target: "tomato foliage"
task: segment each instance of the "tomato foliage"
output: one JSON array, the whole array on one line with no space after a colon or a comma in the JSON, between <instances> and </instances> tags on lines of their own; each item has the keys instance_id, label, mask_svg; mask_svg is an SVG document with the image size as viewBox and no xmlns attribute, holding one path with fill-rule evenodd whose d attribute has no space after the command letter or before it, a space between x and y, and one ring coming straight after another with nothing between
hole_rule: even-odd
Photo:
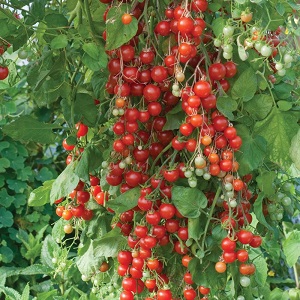
<instances>
[{"instance_id":1,"label":"tomato foliage","mask_svg":"<svg viewBox=\"0 0 300 300\"><path fill-rule=\"evenodd\" d=\"M66 166L54 181L48 181L29 195L29 206L53 204L60 219L54 226L52 237L48 235L43 247L54 250L41 260L57 274L79 270L86 289L90 289L92 299L202 299L286 299L284 286L300 288L295 265L298 259L299 233L292 219L299 213L299 131L299 30L297 26L299 6L295 1L160 1L68 0L57 3L33 1L1 1L0 22L4 32L0 41L2 56L0 89L6 91L26 84L29 100L41 109L52 110L48 120L22 114L3 126L3 132L17 141L61 145L66 153ZM295 275L290 278L287 267L294 267ZM67 299L70 293L61 288L60 294ZM74 262L69 256L76 251ZM19 61L13 61L17 52ZM21 70L22 80L17 73Z\"/></svg>"}]
</instances>

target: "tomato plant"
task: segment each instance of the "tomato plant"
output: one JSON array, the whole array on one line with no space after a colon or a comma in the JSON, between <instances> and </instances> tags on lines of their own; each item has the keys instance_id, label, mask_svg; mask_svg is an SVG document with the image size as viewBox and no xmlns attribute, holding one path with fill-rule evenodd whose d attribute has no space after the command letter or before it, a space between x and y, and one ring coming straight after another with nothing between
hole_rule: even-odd
<instances>
[{"instance_id":1,"label":"tomato plant","mask_svg":"<svg viewBox=\"0 0 300 300\"><path fill-rule=\"evenodd\" d=\"M202 294L206 298L226 299L263 297L267 299L277 299L270 272L276 272L289 287L297 286L297 267L293 278L289 278L287 267L282 271L279 265L293 267L299 259L288 250L296 243L299 232L293 225L293 217L298 214L299 180L299 100L299 46L297 26L298 6L292 1L282 5L276 1L261 2L192 0L180 1L136 1L94 0L89 1L62 1L41 6L28 0L29 8L21 4L4 5L5 11L0 17L11 26L2 39L13 45L10 51L4 43L1 57L11 72L2 67L3 90L12 87L4 98L6 102L17 92L12 89L26 83L29 99L37 103L44 116L38 119L16 114L2 131L17 140L55 145L66 153L66 164L56 179L33 191L29 198L35 203L44 198L54 206L58 219L53 234L65 248L66 270L80 273L92 297L116 299L152 298L157 299L195 299ZM21 53L28 47L26 64L20 66L11 59L9 51ZM48 264L54 274L67 274L61 266ZM27 80L21 82L14 68L22 71ZM11 9L22 12L20 19L14 19ZM1 166L8 170L7 161L1 159ZM60 293L67 298L69 294L62 287ZM69 251L78 257L73 260L68 256ZM284 296L283 286L278 285L279 293Z\"/></svg>"}]
</instances>

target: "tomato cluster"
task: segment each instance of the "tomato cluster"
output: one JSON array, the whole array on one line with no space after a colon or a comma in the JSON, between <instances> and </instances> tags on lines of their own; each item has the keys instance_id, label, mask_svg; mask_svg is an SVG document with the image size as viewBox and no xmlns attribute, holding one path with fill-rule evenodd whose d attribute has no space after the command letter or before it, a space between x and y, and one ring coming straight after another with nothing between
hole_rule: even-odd
<instances>
[{"instance_id":1,"label":"tomato cluster","mask_svg":"<svg viewBox=\"0 0 300 300\"><path fill-rule=\"evenodd\" d=\"M235 156L242 146L242 140L232 122L219 111L218 99L229 91L238 71L237 65L232 59L233 55L232 42L235 28L227 23L221 35L215 39L205 21L204 14L208 9L208 0L193 0L171 5L165 11L164 18L153 25L153 35L144 32L145 23L140 19L146 2L138 2L131 11L122 15L122 21L125 26L131 23L133 18L138 19L138 28L135 36L127 43L114 50L107 51L109 76L105 88L111 100L109 110L114 138L111 142L111 156L102 163L101 177L105 183L101 187L97 176L91 176L89 187L77 187L69 196L68 205L57 207L57 214L67 220L78 216L88 221L93 213L84 206L92 197L100 206L107 207L107 202L116 196L109 194L107 186L114 187L122 194L134 188L139 189L140 193L135 207L115 216L113 226L118 226L127 240L127 248L120 251L117 258L118 263L117 272L122 278L120 300L131 300L138 294L147 295L147 300L196 299L209 299L213 286L197 285L187 265L196 258L190 242L188 219L172 199L172 188L180 182L185 186L203 190L208 200L205 213L210 216L206 228L202 228L205 237L210 234L208 226L220 225L227 236L219 240L219 259L213 261L217 273L227 272L227 263L239 268L241 288L250 285L249 275L255 273L255 266L249 256L249 249L262 246L262 238L246 227L252 222L251 205L255 199L247 185L252 179L252 174L239 178L239 164ZM275 35L264 37L254 31L244 42L245 48L252 49L271 61L278 45ZM166 246L171 248L175 256L182 261L182 287L180 292L174 288L173 278L169 277L167 260L160 255L160 249ZM72 152L67 159L67 163L78 157L83 149L72 144L67 139L62 142L65 149ZM252 20L252 12L244 11L238 14L244 28ZM87 134L88 127L78 122L76 135L79 139ZM109 6L102 17L105 21L113 0L99 0ZM283 58L286 67L291 58L287 55ZM163 46L158 49L155 41L159 41ZM282 70L278 62L274 69ZM102 36L106 41L106 31ZM147 42L140 44L141 39Z\"/></svg>"}]
</instances>

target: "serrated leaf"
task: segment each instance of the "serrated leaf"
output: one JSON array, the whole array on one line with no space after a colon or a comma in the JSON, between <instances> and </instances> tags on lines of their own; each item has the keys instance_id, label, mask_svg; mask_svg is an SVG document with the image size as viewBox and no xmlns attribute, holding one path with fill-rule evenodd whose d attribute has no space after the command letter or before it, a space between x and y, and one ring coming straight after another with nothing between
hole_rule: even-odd
<instances>
[{"instance_id":1,"label":"serrated leaf","mask_svg":"<svg viewBox=\"0 0 300 300\"><path fill-rule=\"evenodd\" d=\"M44 144L50 144L55 142L56 136L52 131L54 129L58 129L62 126L55 124L47 124L40 122L36 119L32 117L27 115L28 116L22 116L17 119L13 122L3 127L3 132L11 137L15 140L26 142L31 141Z\"/></svg>"},{"instance_id":2,"label":"serrated leaf","mask_svg":"<svg viewBox=\"0 0 300 300\"><path fill-rule=\"evenodd\" d=\"M263 205L262 207L264 197L264 193L259 193L259 194L253 205L254 212L256 217L258 221L266 227L271 230L273 230L273 229L267 222L263 213Z\"/></svg>"},{"instance_id":3,"label":"serrated leaf","mask_svg":"<svg viewBox=\"0 0 300 300\"><path fill-rule=\"evenodd\" d=\"M247 127L243 125L237 125L236 128L239 136L242 138L243 142L241 147L237 153L236 151L236 157L239 164L239 174L243 176L244 175L256 169L261 166L263 162L266 155L267 145L265 139L259 136L252 137Z\"/></svg>"},{"instance_id":4,"label":"serrated leaf","mask_svg":"<svg viewBox=\"0 0 300 300\"><path fill-rule=\"evenodd\" d=\"M266 140L268 147L267 151L269 155L270 160L280 166L285 168L289 168L292 161L289 155L289 151L292 139L296 134L299 128L298 123L297 125L298 119L295 115L286 112L282 112L274 107L271 112L266 119L263 120L256 123L254 129L254 134L262 136Z\"/></svg>"},{"instance_id":5,"label":"serrated leaf","mask_svg":"<svg viewBox=\"0 0 300 300\"><path fill-rule=\"evenodd\" d=\"M236 110L238 107L237 101L236 101L229 97L219 97L217 100L217 106L218 110L230 120L234 120L234 116L232 112Z\"/></svg>"},{"instance_id":6,"label":"serrated leaf","mask_svg":"<svg viewBox=\"0 0 300 300\"><path fill-rule=\"evenodd\" d=\"M21 299L21 295L15 290L12 288L7 287L3 286L0 286L0 292L3 292L6 296L10 297L5 299L14 300L19 300Z\"/></svg>"},{"instance_id":7,"label":"serrated leaf","mask_svg":"<svg viewBox=\"0 0 300 300\"><path fill-rule=\"evenodd\" d=\"M255 275L255 279L258 285L260 286L264 286L266 282L268 275L268 266L266 261L260 249L251 248L249 252L249 257L254 263L256 268Z\"/></svg>"},{"instance_id":8,"label":"serrated leaf","mask_svg":"<svg viewBox=\"0 0 300 300\"><path fill-rule=\"evenodd\" d=\"M283 246L283 251L285 255L288 266L292 267L297 261L300 255L300 250L299 252L300 246L300 231L296 230L293 230L283 242L282 244Z\"/></svg>"},{"instance_id":9,"label":"serrated leaf","mask_svg":"<svg viewBox=\"0 0 300 300\"><path fill-rule=\"evenodd\" d=\"M21 300L29 300L30 298L29 299L30 288L29 283L27 283L23 291L21 296Z\"/></svg>"},{"instance_id":10,"label":"serrated leaf","mask_svg":"<svg viewBox=\"0 0 300 300\"><path fill-rule=\"evenodd\" d=\"M242 72L239 76L235 82L232 87L231 94L234 99L242 98L244 102L251 100L256 92L257 88L257 78L255 73L253 69L249 67L249 68Z\"/></svg>"},{"instance_id":11,"label":"serrated leaf","mask_svg":"<svg viewBox=\"0 0 300 300\"><path fill-rule=\"evenodd\" d=\"M76 263L80 273L88 277L89 277L93 274L98 271L102 261L103 261L103 257L99 256L96 256L95 250L93 245L93 241L91 241L91 242L88 249L87 250L84 254L80 256Z\"/></svg>"},{"instance_id":12,"label":"serrated leaf","mask_svg":"<svg viewBox=\"0 0 300 300\"><path fill-rule=\"evenodd\" d=\"M79 177L78 176L75 172L75 167L76 169L77 161L70 163L65 169L57 178L53 183L52 186L50 194L50 203L53 204L56 200L66 196L73 190L75 189L79 181Z\"/></svg>"},{"instance_id":13,"label":"serrated leaf","mask_svg":"<svg viewBox=\"0 0 300 300\"><path fill-rule=\"evenodd\" d=\"M260 190L264 193L266 197L271 197L275 194L274 185L274 181L277 175L276 176L276 172L273 171L263 170L260 173L260 175L256 177L257 184Z\"/></svg>"},{"instance_id":14,"label":"serrated leaf","mask_svg":"<svg viewBox=\"0 0 300 300\"><path fill-rule=\"evenodd\" d=\"M59 257L61 253L61 250L59 246L55 241L51 235L48 235L43 242L42 248L41 251L41 262L47 267L48 267L53 270L55 269L55 267L52 261L52 258L55 257Z\"/></svg>"},{"instance_id":15,"label":"serrated leaf","mask_svg":"<svg viewBox=\"0 0 300 300\"><path fill-rule=\"evenodd\" d=\"M250 100L244 104L244 109L248 112L250 116L257 120L261 120L265 118L269 113L271 110L273 105L273 101L271 96L266 94L257 94Z\"/></svg>"},{"instance_id":16,"label":"serrated leaf","mask_svg":"<svg viewBox=\"0 0 300 300\"><path fill-rule=\"evenodd\" d=\"M93 172L95 170L101 165L102 159L102 151L97 147L95 145L89 144L85 149L75 169L75 173L79 176L79 178L84 180L85 181L89 181L89 174Z\"/></svg>"},{"instance_id":17,"label":"serrated leaf","mask_svg":"<svg viewBox=\"0 0 300 300\"><path fill-rule=\"evenodd\" d=\"M113 7L109 10L106 23L106 30L107 34L106 45L106 50L112 50L117 48L128 42L132 38L134 37L137 32L138 26L138 22L136 18L132 16L132 20L130 24L124 25L122 22L122 15L128 10L126 5L120 5L122 6Z\"/></svg>"},{"instance_id":18,"label":"serrated leaf","mask_svg":"<svg viewBox=\"0 0 300 300\"><path fill-rule=\"evenodd\" d=\"M181 214L186 217L191 218L195 218L199 217L201 212L200 211L201 208L205 208L207 205L207 199L203 192L199 190L196 188L182 187L178 186L174 186L172 189L172 200L174 204Z\"/></svg>"},{"instance_id":19,"label":"serrated leaf","mask_svg":"<svg viewBox=\"0 0 300 300\"><path fill-rule=\"evenodd\" d=\"M115 228L106 234L104 235L99 239L94 241L94 243L95 255L99 257L99 256L110 257L116 257L118 253L127 243L126 239L122 235L120 231L120 228L116 227Z\"/></svg>"},{"instance_id":20,"label":"serrated leaf","mask_svg":"<svg viewBox=\"0 0 300 300\"><path fill-rule=\"evenodd\" d=\"M297 134L293 137L291 142L291 146L289 150L290 155L292 160L296 167L300 170L300 129L299 129Z\"/></svg>"},{"instance_id":21,"label":"serrated leaf","mask_svg":"<svg viewBox=\"0 0 300 300\"><path fill-rule=\"evenodd\" d=\"M68 39L66 35L62 34L61 34L57 36L51 41L50 45L52 49L60 49L65 48L68 44Z\"/></svg>"},{"instance_id":22,"label":"serrated leaf","mask_svg":"<svg viewBox=\"0 0 300 300\"><path fill-rule=\"evenodd\" d=\"M54 180L50 180L43 183L43 186L41 186L31 192L28 199L28 205L31 206L42 206L50 202L50 193Z\"/></svg>"},{"instance_id":23,"label":"serrated leaf","mask_svg":"<svg viewBox=\"0 0 300 300\"><path fill-rule=\"evenodd\" d=\"M111 200L107 202L107 206L112 209L117 213L122 213L133 208L137 205L139 196L140 196L140 187L136 187L120 195L115 199Z\"/></svg>"}]
</instances>

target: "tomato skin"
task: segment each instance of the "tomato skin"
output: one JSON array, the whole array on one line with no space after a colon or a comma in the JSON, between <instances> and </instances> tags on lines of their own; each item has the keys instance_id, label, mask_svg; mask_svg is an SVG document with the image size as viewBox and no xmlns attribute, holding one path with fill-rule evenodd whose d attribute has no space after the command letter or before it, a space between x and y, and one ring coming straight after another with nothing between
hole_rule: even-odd
<instances>
[{"instance_id":1,"label":"tomato skin","mask_svg":"<svg viewBox=\"0 0 300 300\"><path fill-rule=\"evenodd\" d=\"M126 183L131 187L135 187L139 185L140 184L142 180L142 176L140 172L138 172L130 170L126 173L125 178Z\"/></svg>"},{"instance_id":2,"label":"tomato skin","mask_svg":"<svg viewBox=\"0 0 300 300\"><path fill-rule=\"evenodd\" d=\"M182 258L182 265L186 267L188 267L189 262L192 260L192 257L188 256L189 255L184 255Z\"/></svg>"},{"instance_id":3,"label":"tomato skin","mask_svg":"<svg viewBox=\"0 0 300 300\"><path fill-rule=\"evenodd\" d=\"M194 282L192 279L192 274L190 272L186 272L184 275L184 279L185 283L189 284L193 284Z\"/></svg>"},{"instance_id":4,"label":"tomato skin","mask_svg":"<svg viewBox=\"0 0 300 300\"><path fill-rule=\"evenodd\" d=\"M223 257L225 263L233 263L236 259L237 257L235 252L223 252L222 258Z\"/></svg>"},{"instance_id":5,"label":"tomato skin","mask_svg":"<svg viewBox=\"0 0 300 300\"><path fill-rule=\"evenodd\" d=\"M165 179L169 182L175 182L179 177L179 170L177 169L173 169L175 170L164 170L163 175Z\"/></svg>"},{"instance_id":6,"label":"tomato skin","mask_svg":"<svg viewBox=\"0 0 300 300\"><path fill-rule=\"evenodd\" d=\"M239 272L243 275L251 275L255 273L256 269L255 265L253 264L246 264L242 263L239 267Z\"/></svg>"},{"instance_id":7,"label":"tomato skin","mask_svg":"<svg viewBox=\"0 0 300 300\"><path fill-rule=\"evenodd\" d=\"M7 67L5 66L0 66L0 80L3 80L7 78L9 74L9 71Z\"/></svg>"},{"instance_id":8,"label":"tomato skin","mask_svg":"<svg viewBox=\"0 0 300 300\"><path fill-rule=\"evenodd\" d=\"M247 250L241 249L242 250L238 250L236 253L237 259L241 262L246 262L248 260L249 256Z\"/></svg>"},{"instance_id":9,"label":"tomato skin","mask_svg":"<svg viewBox=\"0 0 300 300\"><path fill-rule=\"evenodd\" d=\"M132 255L130 251L127 251L123 250L125 251L120 251L118 254L117 259L120 264L125 266L129 266L132 262L133 258L132 259Z\"/></svg>"},{"instance_id":10,"label":"tomato skin","mask_svg":"<svg viewBox=\"0 0 300 300\"><path fill-rule=\"evenodd\" d=\"M170 219L175 215L176 211L176 209L174 205L173 204L163 203L162 203L159 208L159 212L161 217L165 219Z\"/></svg>"},{"instance_id":11,"label":"tomato skin","mask_svg":"<svg viewBox=\"0 0 300 300\"><path fill-rule=\"evenodd\" d=\"M79 122L79 124L78 122L75 126L77 130L77 133L76 134L78 138L81 137L85 136L87 134L88 130L88 126L87 126L84 124Z\"/></svg>"},{"instance_id":12,"label":"tomato skin","mask_svg":"<svg viewBox=\"0 0 300 300\"><path fill-rule=\"evenodd\" d=\"M226 75L226 67L221 63L215 63L209 66L209 76L211 80L219 80L223 79Z\"/></svg>"},{"instance_id":13,"label":"tomato skin","mask_svg":"<svg viewBox=\"0 0 300 300\"><path fill-rule=\"evenodd\" d=\"M240 243L241 242L243 244L248 244L252 241L253 237L253 236L252 232L251 232L247 230L242 230L244 229L240 230L237 234L237 237Z\"/></svg>"},{"instance_id":14,"label":"tomato skin","mask_svg":"<svg viewBox=\"0 0 300 300\"><path fill-rule=\"evenodd\" d=\"M119 300L134 300L134 294L130 291L125 290L121 292Z\"/></svg>"},{"instance_id":15,"label":"tomato skin","mask_svg":"<svg viewBox=\"0 0 300 300\"><path fill-rule=\"evenodd\" d=\"M126 25L130 24L132 20L132 16L130 14L126 13L125 12L122 16L121 20L124 25Z\"/></svg>"},{"instance_id":16,"label":"tomato skin","mask_svg":"<svg viewBox=\"0 0 300 300\"><path fill-rule=\"evenodd\" d=\"M223 262L217 262L215 266L216 271L219 273L224 273L226 271L227 267L225 263Z\"/></svg>"},{"instance_id":17,"label":"tomato skin","mask_svg":"<svg viewBox=\"0 0 300 300\"><path fill-rule=\"evenodd\" d=\"M253 237L250 243L249 243L251 247L256 248L260 247L262 243L262 239L261 236L257 235L253 235Z\"/></svg>"},{"instance_id":18,"label":"tomato skin","mask_svg":"<svg viewBox=\"0 0 300 300\"><path fill-rule=\"evenodd\" d=\"M172 298L172 294L170 290L168 289L161 289L157 291L157 300L171 300Z\"/></svg>"},{"instance_id":19,"label":"tomato skin","mask_svg":"<svg viewBox=\"0 0 300 300\"><path fill-rule=\"evenodd\" d=\"M204 98L209 96L211 92L211 87L209 83L209 82L202 80L195 82L193 89L194 93L201 98Z\"/></svg>"},{"instance_id":20,"label":"tomato skin","mask_svg":"<svg viewBox=\"0 0 300 300\"><path fill-rule=\"evenodd\" d=\"M236 242L227 237L225 237L222 241L221 243L221 247L223 251L228 252L233 252L235 250L236 246Z\"/></svg>"}]
</instances>

